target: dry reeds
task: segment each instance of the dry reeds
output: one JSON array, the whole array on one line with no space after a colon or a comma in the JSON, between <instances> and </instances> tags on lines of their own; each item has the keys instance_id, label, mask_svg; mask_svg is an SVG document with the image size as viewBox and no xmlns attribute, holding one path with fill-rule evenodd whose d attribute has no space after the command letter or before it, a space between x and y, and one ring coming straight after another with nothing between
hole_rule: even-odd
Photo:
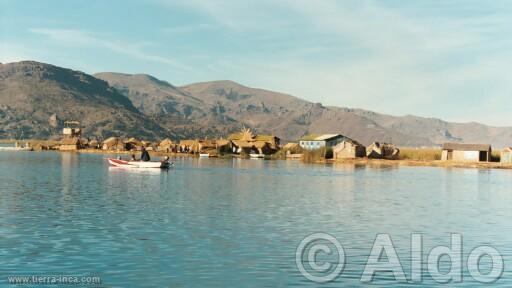
<instances>
[{"instance_id":1,"label":"dry reeds","mask_svg":"<svg viewBox=\"0 0 512 288\"><path fill-rule=\"evenodd\" d=\"M406 160L427 161L432 161L441 160L442 152L442 150L438 148L400 148L400 154L399 159L402 160Z\"/></svg>"},{"instance_id":2,"label":"dry reeds","mask_svg":"<svg viewBox=\"0 0 512 288\"><path fill-rule=\"evenodd\" d=\"M324 147L319 149L313 150L304 150L302 154L302 161L308 163L316 162L327 159L332 159L333 157L333 152L332 148L326 148Z\"/></svg>"}]
</instances>

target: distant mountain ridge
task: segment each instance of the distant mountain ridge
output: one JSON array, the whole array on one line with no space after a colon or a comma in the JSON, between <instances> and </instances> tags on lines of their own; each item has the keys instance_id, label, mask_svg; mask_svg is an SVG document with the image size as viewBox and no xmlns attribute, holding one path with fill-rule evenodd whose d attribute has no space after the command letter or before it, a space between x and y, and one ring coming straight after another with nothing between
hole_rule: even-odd
<instances>
[{"instance_id":1,"label":"distant mountain ridge","mask_svg":"<svg viewBox=\"0 0 512 288\"><path fill-rule=\"evenodd\" d=\"M71 118L84 122L85 132L95 136L129 135L159 139L167 137L178 138L193 137L224 137L244 126L252 128L256 133L277 135L285 141L294 141L307 134L314 133L340 133L366 144L376 141L391 142L403 146L433 146L448 142L492 143L497 148L512 145L512 127L493 127L475 123L451 123L437 119L412 116L397 117L359 109L325 106L282 93L247 87L231 81L218 81L195 83L179 87L145 74L128 74L105 72L93 75L32 61L0 65L0 137L5 138L18 134L22 128L29 137L42 137L58 134L60 122Z\"/></svg>"},{"instance_id":2,"label":"distant mountain ridge","mask_svg":"<svg viewBox=\"0 0 512 288\"><path fill-rule=\"evenodd\" d=\"M190 84L180 87L172 86L169 94L178 93L194 99L194 110L200 113L178 113L188 119L192 125L200 126L208 114L209 124L226 129L216 129L225 134L244 125L251 127L259 133L270 133L280 136L286 141L294 141L309 133L341 133L367 144L376 141L392 142L403 146L433 146L448 142L464 142L491 143L497 147L512 145L512 127L494 127L473 123L450 123L439 119L410 116L397 117L360 109L326 106L316 103L312 103L290 95L266 90L247 87L231 81L214 81ZM115 73L100 73L95 75L116 87L136 104L138 100L129 93L146 93L151 94L155 107L164 107L160 103L166 100L155 97L157 93L148 93L154 90L155 82L146 82L146 87L134 85L130 75ZM161 92L167 88L159 86ZM219 118L225 121L213 121Z\"/></svg>"}]
</instances>

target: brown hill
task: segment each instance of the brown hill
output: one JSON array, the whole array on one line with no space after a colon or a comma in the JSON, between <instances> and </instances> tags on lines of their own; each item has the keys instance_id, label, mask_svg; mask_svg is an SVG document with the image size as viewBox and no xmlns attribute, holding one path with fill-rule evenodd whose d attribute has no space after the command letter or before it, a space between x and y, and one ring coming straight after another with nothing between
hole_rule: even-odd
<instances>
[{"instance_id":1,"label":"brown hill","mask_svg":"<svg viewBox=\"0 0 512 288\"><path fill-rule=\"evenodd\" d=\"M85 134L89 136L106 137L113 135L137 135L148 138L156 138L162 134L171 134L156 123L146 118L132 105L131 101L110 86L106 82L84 73L37 62L26 61L16 63L0 64L0 138L17 138L21 136L28 138L45 138L59 134L64 120L78 120L82 122Z\"/></svg>"},{"instance_id":2,"label":"brown hill","mask_svg":"<svg viewBox=\"0 0 512 288\"><path fill-rule=\"evenodd\" d=\"M239 122L227 116L222 109L222 107L216 106L205 99L196 97L191 93L148 75L140 74L135 75L116 73L99 73L94 76L107 82L132 101L136 108L150 118L171 130L179 129L188 132L189 136L194 137L215 137L225 135L232 131L240 129L241 125Z\"/></svg>"},{"instance_id":3,"label":"brown hill","mask_svg":"<svg viewBox=\"0 0 512 288\"><path fill-rule=\"evenodd\" d=\"M228 117L253 128L260 133L270 133L281 136L285 141L293 141L307 134L314 133L341 133L367 144L376 140L385 141L394 141L409 145L432 145L429 140L420 136L406 135L383 127L371 120L356 114L349 109L334 107L326 107L318 103L312 103L290 95L265 90L246 87L231 81L216 81L212 82L198 83L180 87L184 91L188 92L213 107L217 107Z\"/></svg>"}]
</instances>

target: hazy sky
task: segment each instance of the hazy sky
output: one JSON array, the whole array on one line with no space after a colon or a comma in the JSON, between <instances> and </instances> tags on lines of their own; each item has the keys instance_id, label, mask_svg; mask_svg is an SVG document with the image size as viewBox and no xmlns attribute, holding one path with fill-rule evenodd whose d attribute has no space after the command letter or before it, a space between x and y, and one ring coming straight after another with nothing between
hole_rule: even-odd
<instances>
[{"instance_id":1,"label":"hazy sky","mask_svg":"<svg viewBox=\"0 0 512 288\"><path fill-rule=\"evenodd\" d=\"M455 121L477 121L500 126L512 126L512 1L340 1L320 0L245 1L237 0L207 1L200 0L92 1L14 1L0 0L0 63L31 59L92 73L106 71L150 74L176 85L202 81L229 79L245 85L284 92L312 101L330 105L368 109L395 115L412 114Z\"/></svg>"}]
</instances>

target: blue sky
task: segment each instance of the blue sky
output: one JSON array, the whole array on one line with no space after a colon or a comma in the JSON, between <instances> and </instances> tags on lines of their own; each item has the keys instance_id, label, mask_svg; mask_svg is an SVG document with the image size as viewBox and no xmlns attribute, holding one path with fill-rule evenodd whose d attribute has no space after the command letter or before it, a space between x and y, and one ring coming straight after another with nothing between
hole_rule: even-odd
<instances>
[{"instance_id":1,"label":"blue sky","mask_svg":"<svg viewBox=\"0 0 512 288\"><path fill-rule=\"evenodd\" d=\"M147 73L176 85L204 81L228 79L245 85L288 93L310 101L331 105L365 109L396 115L411 114L460 122L476 121L498 126L512 126L511 100L512 92L512 3L508 1L311 1L307 0L257 1L228 0L210 1L195 0L95 1L20 1L0 0L0 63L31 59L92 73L107 71L130 73Z\"/></svg>"}]
</instances>

